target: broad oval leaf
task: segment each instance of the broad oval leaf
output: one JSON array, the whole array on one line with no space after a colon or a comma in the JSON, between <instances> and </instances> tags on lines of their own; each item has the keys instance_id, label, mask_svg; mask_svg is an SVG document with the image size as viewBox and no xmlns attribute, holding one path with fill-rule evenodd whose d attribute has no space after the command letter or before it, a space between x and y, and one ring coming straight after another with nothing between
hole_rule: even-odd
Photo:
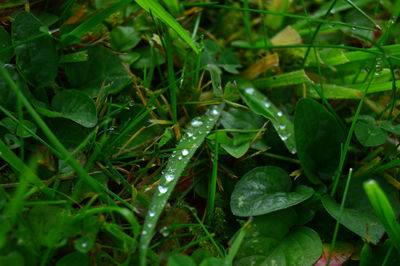
<instances>
[{"instance_id":1,"label":"broad oval leaf","mask_svg":"<svg viewBox=\"0 0 400 266\"><path fill-rule=\"evenodd\" d=\"M107 48L99 46L92 46L87 49L88 60L84 62L72 63L67 63L65 66L67 76L72 88L84 90L86 92L92 97L97 97L101 90L105 95L119 92L121 90L128 85L131 80L122 63L121 59Z\"/></svg>"},{"instance_id":2,"label":"broad oval leaf","mask_svg":"<svg viewBox=\"0 0 400 266\"><path fill-rule=\"evenodd\" d=\"M291 192L292 182L289 176L285 171L278 167L272 166L265 166L256 168L246 173L236 185L231 197L231 209L234 215L239 216L253 216L265 214L278 210L284 209L297 204L311 197L314 192L312 188L303 185L297 186L295 190Z\"/></svg>"},{"instance_id":3,"label":"broad oval leaf","mask_svg":"<svg viewBox=\"0 0 400 266\"><path fill-rule=\"evenodd\" d=\"M16 16L12 26L12 40L15 45L16 59L16 64L18 69L22 76L33 85L37 87L43 87L52 83L57 75L58 65L58 56L55 44L50 36L43 36L39 38L35 38L39 35L43 35L39 28L43 26L39 20L33 15L27 12L19 12ZM33 39L31 40L27 42L28 39Z\"/></svg>"},{"instance_id":4,"label":"broad oval leaf","mask_svg":"<svg viewBox=\"0 0 400 266\"><path fill-rule=\"evenodd\" d=\"M244 242L241 248L242 252L246 251L247 256L241 258L236 261L235 265L241 266L256 265L311 265L317 261L322 252L322 243L320 238L315 231L307 227L300 227L287 234L284 238L280 239L272 238L267 236L253 237Z\"/></svg>"},{"instance_id":5,"label":"broad oval leaf","mask_svg":"<svg viewBox=\"0 0 400 266\"><path fill-rule=\"evenodd\" d=\"M86 94L80 91L76 90L65 90L55 95L52 102L52 105L55 111L61 116L69 119L85 127L94 127L97 123L97 113L94 101Z\"/></svg>"},{"instance_id":6,"label":"broad oval leaf","mask_svg":"<svg viewBox=\"0 0 400 266\"><path fill-rule=\"evenodd\" d=\"M294 126L296 146L301 165L308 179L315 184L321 183L320 179L327 180L331 179L339 165L341 144L345 142L345 136L342 129L332 114L327 111L321 104L309 98L302 98L297 104L295 114Z\"/></svg>"},{"instance_id":7,"label":"broad oval leaf","mask_svg":"<svg viewBox=\"0 0 400 266\"><path fill-rule=\"evenodd\" d=\"M343 208L342 213L340 210L340 206L334 199L327 195L322 198L322 203L325 209L331 216L337 220L339 220L341 224L356 234L364 238L365 239L369 239L375 245L380 239L385 231L383 226L375 215L371 214L355 209Z\"/></svg>"}]
</instances>

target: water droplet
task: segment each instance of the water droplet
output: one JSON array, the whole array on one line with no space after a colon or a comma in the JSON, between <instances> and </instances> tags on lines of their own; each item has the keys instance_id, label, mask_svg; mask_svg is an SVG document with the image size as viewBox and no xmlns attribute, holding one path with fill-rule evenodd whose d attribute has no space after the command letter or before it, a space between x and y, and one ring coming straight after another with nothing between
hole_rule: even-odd
<instances>
[{"instance_id":1,"label":"water droplet","mask_svg":"<svg viewBox=\"0 0 400 266\"><path fill-rule=\"evenodd\" d=\"M247 93L251 95L253 95L254 91L255 91L254 88L250 88L252 87L248 88L244 91Z\"/></svg>"},{"instance_id":2,"label":"water droplet","mask_svg":"<svg viewBox=\"0 0 400 266\"><path fill-rule=\"evenodd\" d=\"M161 194L165 194L168 190L168 188L166 187L160 186L159 184L158 189L160 193Z\"/></svg>"},{"instance_id":3,"label":"water droplet","mask_svg":"<svg viewBox=\"0 0 400 266\"><path fill-rule=\"evenodd\" d=\"M81 243L81 247L84 248L88 247L87 246L87 244L88 243L85 242Z\"/></svg>"},{"instance_id":4,"label":"water droplet","mask_svg":"<svg viewBox=\"0 0 400 266\"><path fill-rule=\"evenodd\" d=\"M143 235L146 235L147 233L146 229L145 231L144 229L142 232Z\"/></svg>"},{"instance_id":5,"label":"water droplet","mask_svg":"<svg viewBox=\"0 0 400 266\"><path fill-rule=\"evenodd\" d=\"M131 107L133 107L134 106L134 102L132 101L130 101L128 105Z\"/></svg>"},{"instance_id":6,"label":"water droplet","mask_svg":"<svg viewBox=\"0 0 400 266\"><path fill-rule=\"evenodd\" d=\"M271 105L271 103L269 102L263 101L264 106L267 108L269 108Z\"/></svg>"},{"instance_id":7,"label":"water droplet","mask_svg":"<svg viewBox=\"0 0 400 266\"><path fill-rule=\"evenodd\" d=\"M156 216L155 215L155 212L149 212L149 216L152 217Z\"/></svg>"},{"instance_id":8,"label":"water droplet","mask_svg":"<svg viewBox=\"0 0 400 266\"><path fill-rule=\"evenodd\" d=\"M203 122L199 120L196 119L192 121L191 125L194 127L199 127L204 124L203 123Z\"/></svg>"},{"instance_id":9,"label":"water droplet","mask_svg":"<svg viewBox=\"0 0 400 266\"><path fill-rule=\"evenodd\" d=\"M170 233L169 230L165 225L164 227L160 229L160 233L165 237L167 237L169 234Z\"/></svg>"},{"instance_id":10,"label":"water droplet","mask_svg":"<svg viewBox=\"0 0 400 266\"><path fill-rule=\"evenodd\" d=\"M193 135L193 133L189 132L186 134L190 137L194 136Z\"/></svg>"},{"instance_id":11,"label":"water droplet","mask_svg":"<svg viewBox=\"0 0 400 266\"><path fill-rule=\"evenodd\" d=\"M336 10L335 12L335 9L331 9L330 13L333 14L335 14Z\"/></svg>"},{"instance_id":12,"label":"water droplet","mask_svg":"<svg viewBox=\"0 0 400 266\"><path fill-rule=\"evenodd\" d=\"M286 127L286 125L282 124L284 125L279 125L279 129L284 130Z\"/></svg>"},{"instance_id":13,"label":"water droplet","mask_svg":"<svg viewBox=\"0 0 400 266\"><path fill-rule=\"evenodd\" d=\"M182 160L182 156L180 156L179 155L178 160Z\"/></svg>"},{"instance_id":14,"label":"water droplet","mask_svg":"<svg viewBox=\"0 0 400 266\"><path fill-rule=\"evenodd\" d=\"M189 152L187 149L183 149L182 151L182 155L185 156L186 156L190 153Z\"/></svg>"},{"instance_id":15,"label":"water droplet","mask_svg":"<svg viewBox=\"0 0 400 266\"><path fill-rule=\"evenodd\" d=\"M283 114L280 110L277 114L280 118Z\"/></svg>"},{"instance_id":16,"label":"water droplet","mask_svg":"<svg viewBox=\"0 0 400 266\"><path fill-rule=\"evenodd\" d=\"M148 228L151 228L152 226L153 225L149 223L148 226Z\"/></svg>"},{"instance_id":17,"label":"water droplet","mask_svg":"<svg viewBox=\"0 0 400 266\"><path fill-rule=\"evenodd\" d=\"M286 135L281 135L281 139L284 141L288 139L291 135L290 133Z\"/></svg>"},{"instance_id":18,"label":"water droplet","mask_svg":"<svg viewBox=\"0 0 400 266\"><path fill-rule=\"evenodd\" d=\"M354 31L357 29L354 27L350 28Z\"/></svg>"},{"instance_id":19,"label":"water droplet","mask_svg":"<svg viewBox=\"0 0 400 266\"><path fill-rule=\"evenodd\" d=\"M167 182L171 182L175 177L173 175L169 174L165 175L165 178Z\"/></svg>"},{"instance_id":20,"label":"water droplet","mask_svg":"<svg viewBox=\"0 0 400 266\"><path fill-rule=\"evenodd\" d=\"M213 116L214 115L218 115L219 114L218 110L214 109L212 111Z\"/></svg>"}]
</instances>

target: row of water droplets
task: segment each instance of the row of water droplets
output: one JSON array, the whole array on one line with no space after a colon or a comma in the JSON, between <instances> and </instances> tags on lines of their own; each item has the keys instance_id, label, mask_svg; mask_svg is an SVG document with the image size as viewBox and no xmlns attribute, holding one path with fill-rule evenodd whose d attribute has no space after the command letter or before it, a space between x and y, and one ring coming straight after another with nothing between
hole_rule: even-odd
<instances>
[{"instance_id":1,"label":"row of water droplets","mask_svg":"<svg viewBox=\"0 0 400 266\"><path fill-rule=\"evenodd\" d=\"M274 128L275 128L282 141L286 142L292 135L291 136L291 131L288 127L285 121L287 119L283 119L284 117L283 112L279 110L277 111L272 110L278 108L274 107L276 108L271 108L272 104L265 96L261 101L265 108L274 115L275 119L275 121L273 121ZM255 96L257 96L253 94L255 93L255 89L251 87L245 89L245 92L250 95ZM295 148L294 148L290 151L295 154Z\"/></svg>"},{"instance_id":2,"label":"row of water droplets","mask_svg":"<svg viewBox=\"0 0 400 266\"><path fill-rule=\"evenodd\" d=\"M204 121L198 117L192 120L191 126L183 137L180 143L187 143L190 149L196 150L199 144L196 144L197 136L203 134L202 130L197 128L204 126L202 125L205 123L206 130L204 133L207 135L211 129L215 122L215 117L219 115L219 111L218 111L216 106L212 107L214 108L207 110ZM179 151L174 150L170 158L175 158L177 155L177 159L180 161L188 156L191 150L185 148ZM167 173L163 173L163 183L167 185L176 178L174 175L174 168L168 168L166 172ZM159 183L158 190L160 194L164 194L168 191L168 187Z\"/></svg>"},{"instance_id":3,"label":"row of water droplets","mask_svg":"<svg viewBox=\"0 0 400 266\"><path fill-rule=\"evenodd\" d=\"M180 144L185 143L185 146L190 147L191 150L187 148L182 149L173 151L171 158L172 160L177 156L178 161L180 161L185 158L185 159L189 160L188 156L192 150L195 151L199 145L197 140L199 135L203 134L207 135L213 126L220 112L218 110L216 106L212 107L214 108L208 110L205 115L203 119L197 117L192 121L191 126L181 140ZM157 188L159 196L163 196L167 193L169 189L173 189L173 186L170 186L171 182L175 180L177 177L175 174L175 168L173 164L167 168L165 172L162 172L162 178ZM155 219L154 223L148 223L146 227L142 229L142 235L147 235L155 225L156 221L156 213L153 206L149 209L148 216L151 220ZM164 227L159 231L163 236L167 236L169 233L168 227ZM205 130L204 132L199 128L203 126L205 123ZM145 246L141 247L145 249Z\"/></svg>"}]
</instances>

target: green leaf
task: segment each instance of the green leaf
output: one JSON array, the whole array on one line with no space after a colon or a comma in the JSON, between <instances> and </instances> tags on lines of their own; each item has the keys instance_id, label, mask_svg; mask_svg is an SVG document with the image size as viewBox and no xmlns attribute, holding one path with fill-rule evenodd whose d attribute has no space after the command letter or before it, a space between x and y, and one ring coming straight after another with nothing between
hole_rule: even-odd
<instances>
[{"instance_id":1,"label":"green leaf","mask_svg":"<svg viewBox=\"0 0 400 266\"><path fill-rule=\"evenodd\" d=\"M204 116L193 119L190 126L176 148L176 151L171 156L154 194L151 202L149 206L149 210L145 219L141 236L139 249L140 255L140 265L146 265L146 253L159 217L180 176L197 149L214 126L218 119L225 104L221 104L208 109Z\"/></svg>"},{"instance_id":2,"label":"green leaf","mask_svg":"<svg viewBox=\"0 0 400 266\"><path fill-rule=\"evenodd\" d=\"M196 264L193 259L186 255L182 254L175 254L170 257L169 258L167 266L196 266Z\"/></svg>"},{"instance_id":3,"label":"green leaf","mask_svg":"<svg viewBox=\"0 0 400 266\"><path fill-rule=\"evenodd\" d=\"M82 253L86 253L90 251L92 248L94 244L94 239L87 236L80 237L82 238L77 239L74 246L76 250Z\"/></svg>"},{"instance_id":4,"label":"green leaf","mask_svg":"<svg viewBox=\"0 0 400 266\"><path fill-rule=\"evenodd\" d=\"M139 49L135 49L135 53L136 52L140 54L140 56L139 60L135 61L132 66L133 68L138 69L153 68L160 65L165 63L165 58L159 50L154 48L155 47L150 47L146 46Z\"/></svg>"},{"instance_id":5,"label":"green leaf","mask_svg":"<svg viewBox=\"0 0 400 266\"><path fill-rule=\"evenodd\" d=\"M376 216L372 214L361 211L356 209L344 208L342 214L340 211L340 206L334 199L327 195L322 197L322 203L327 212L334 218L340 222L344 226L356 234L364 238L365 239L369 239L372 243L376 244L380 239L384 233L384 229L382 225Z\"/></svg>"},{"instance_id":6,"label":"green leaf","mask_svg":"<svg viewBox=\"0 0 400 266\"><path fill-rule=\"evenodd\" d=\"M191 47L196 54L198 53L198 50L195 43L191 38L187 32L182 28L180 24L176 22L176 21L157 1L153 0L135 0L137 4L138 4L148 12L151 12L151 14L165 22L168 25Z\"/></svg>"},{"instance_id":7,"label":"green leaf","mask_svg":"<svg viewBox=\"0 0 400 266\"><path fill-rule=\"evenodd\" d=\"M40 21L30 13L24 12L19 12L16 16L12 26L12 40L15 45L16 59L16 64L19 71L26 80L36 87L44 87L49 85L54 82L55 77L57 76L58 64L58 56L55 44L50 36L45 36L26 42L26 40L44 34L39 30L42 25ZM17 42L22 42L25 41L22 45Z\"/></svg>"},{"instance_id":8,"label":"green leaf","mask_svg":"<svg viewBox=\"0 0 400 266\"><path fill-rule=\"evenodd\" d=\"M358 121L355 126L354 131L355 129L355 134L358 140L363 146L370 147L377 146L381 145L386 142L387 137L387 133L381 128L375 124L375 120L373 123L366 123Z\"/></svg>"},{"instance_id":9,"label":"green leaf","mask_svg":"<svg viewBox=\"0 0 400 266\"><path fill-rule=\"evenodd\" d=\"M16 111L17 109L17 97L14 91L10 88L8 84L4 79L3 77L0 77L0 105L1 105L7 109L12 111ZM26 84L21 77L14 69L11 65L7 64L6 64L2 66L9 74L12 80L17 84L19 88L26 98L30 99L31 95L29 89Z\"/></svg>"},{"instance_id":10,"label":"green leaf","mask_svg":"<svg viewBox=\"0 0 400 266\"><path fill-rule=\"evenodd\" d=\"M135 27L120 26L115 28L110 32L110 42L111 46L114 50L121 51L126 51L131 49L138 45L141 39L141 33L134 28Z\"/></svg>"},{"instance_id":11,"label":"green leaf","mask_svg":"<svg viewBox=\"0 0 400 266\"><path fill-rule=\"evenodd\" d=\"M278 167L270 166L256 168L246 173L235 186L234 190L231 197L231 209L234 215L239 216L251 216L260 215L287 208L304 201L313 195L313 189L302 185L296 187L296 189L292 192L292 182L289 176L285 171Z\"/></svg>"},{"instance_id":12,"label":"green leaf","mask_svg":"<svg viewBox=\"0 0 400 266\"><path fill-rule=\"evenodd\" d=\"M56 266L67 266L76 265L87 266L91 263L90 262L88 255L80 253L81 252L74 252L69 254L68 254L63 257L57 261Z\"/></svg>"},{"instance_id":13,"label":"green leaf","mask_svg":"<svg viewBox=\"0 0 400 266\"><path fill-rule=\"evenodd\" d=\"M226 264L223 259L212 257L207 257L209 258L205 258L200 264L200 266L229 266L229 264Z\"/></svg>"},{"instance_id":14,"label":"green leaf","mask_svg":"<svg viewBox=\"0 0 400 266\"><path fill-rule=\"evenodd\" d=\"M268 235L261 234L247 239L242 246L240 252L245 255L236 261L235 265L241 266L256 265L254 266L269 265L313 265L321 255L322 251L322 243L317 233L313 230L307 227L300 227L279 238L275 238Z\"/></svg>"},{"instance_id":15,"label":"green leaf","mask_svg":"<svg viewBox=\"0 0 400 266\"><path fill-rule=\"evenodd\" d=\"M41 206L36 206L32 208L27 216L27 220L33 232L38 244L48 247L53 247L62 245L67 241L63 232L63 228L67 218L67 210L58 207L47 205Z\"/></svg>"},{"instance_id":16,"label":"green leaf","mask_svg":"<svg viewBox=\"0 0 400 266\"><path fill-rule=\"evenodd\" d=\"M62 55L60 58L60 63L69 63L84 62L88 60L88 58L87 51L83 50L83 51L76 52L68 54Z\"/></svg>"},{"instance_id":17,"label":"green leaf","mask_svg":"<svg viewBox=\"0 0 400 266\"><path fill-rule=\"evenodd\" d=\"M0 50L2 50L10 46L11 46L11 39L7 31L1 26L0 27ZM14 51L12 50L14 49L9 49L0 53L0 62L5 63L9 63L9 62L13 56Z\"/></svg>"},{"instance_id":18,"label":"green leaf","mask_svg":"<svg viewBox=\"0 0 400 266\"><path fill-rule=\"evenodd\" d=\"M241 82L239 85L240 95L253 112L257 114L261 115L270 120L279 136L284 143L288 150L292 153L296 153L296 148L294 134L294 127L292 122L264 95L260 92L254 88L248 83Z\"/></svg>"},{"instance_id":19,"label":"green leaf","mask_svg":"<svg viewBox=\"0 0 400 266\"><path fill-rule=\"evenodd\" d=\"M84 90L86 92L92 97L97 97L101 90L105 95L116 93L123 89L131 80L128 74L122 64L122 62L118 56L114 54L107 48L98 46L92 46L87 49L88 60L86 62L72 63L65 64L65 68L67 76L72 88Z\"/></svg>"},{"instance_id":20,"label":"green leaf","mask_svg":"<svg viewBox=\"0 0 400 266\"><path fill-rule=\"evenodd\" d=\"M97 113L94 101L86 94L80 91L76 90L64 90L55 95L53 99L52 104L54 110L59 116L70 119L79 124L85 127L94 127L97 123Z\"/></svg>"},{"instance_id":21,"label":"green leaf","mask_svg":"<svg viewBox=\"0 0 400 266\"><path fill-rule=\"evenodd\" d=\"M296 145L299 158L303 169L308 179L314 184L321 183L320 179L325 180L331 179L335 172L339 164L341 145L345 140L344 132L332 114L327 111L322 105L311 99L307 98L303 98L298 102L296 107L294 125Z\"/></svg>"},{"instance_id":22,"label":"green leaf","mask_svg":"<svg viewBox=\"0 0 400 266\"><path fill-rule=\"evenodd\" d=\"M222 67L226 71L232 74L239 74L239 71L236 69L241 67L240 61L236 55L236 54L231 51L227 50L229 51L224 51L219 57L217 61L218 66Z\"/></svg>"},{"instance_id":23,"label":"green leaf","mask_svg":"<svg viewBox=\"0 0 400 266\"><path fill-rule=\"evenodd\" d=\"M15 121L8 117L4 118L5 119L0 120L0 126L2 126L8 129L11 133L15 134L20 137L21 137L25 138L33 136L31 135L36 132L37 128L35 124L28 120L23 120L19 123Z\"/></svg>"},{"instance_id":24,"label":"green leaf","mask_svg":"<svg viewBox=\"0 0 400 266\"><path fill-rule=\"evenodd\" d=\"M396 125L394 125L390 122L386 120L384 121L379 122L378 126L382 129L386 131L394 134L399 136L400 134L400 124Z\"/></svg>"},{"instance_id":25,"label":"green leaf","mask_svg":"<svg viewBox=\"0 0 400 266\"><path fill-rule=\"evenodd\" d=\"M232 156L236 158L239 158L243 156L247 152L250 147L249 142L244 143L239 145L229 144L221 144L221 147Z\"/></svg>"},{"instance_id":26,"label":"green leaf","mask_svg":"<svg viewBox=\"0 0 400 266\"><path fill-rule=\"evenodd\" d=\"M13 251L5 255L0 255L0 265L8 265L19 266L23 266L25 265L24 258L20 253L16 251Z\"/></svg>"}]
</instances>

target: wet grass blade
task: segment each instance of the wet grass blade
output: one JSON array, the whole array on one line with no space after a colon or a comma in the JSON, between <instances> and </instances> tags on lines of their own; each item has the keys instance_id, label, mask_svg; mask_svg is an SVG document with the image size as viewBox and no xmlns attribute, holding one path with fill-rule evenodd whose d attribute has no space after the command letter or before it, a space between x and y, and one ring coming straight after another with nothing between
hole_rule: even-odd
<instances>
[{"instance_id":1,"label":"wet grass blade","mask_svg":"<svg viewBox=\"0 0 400 266\"><path fill-rule=\"evenodd\" d=\"M292 153L296 153L296 149L294 135L294 126L292 122L264 95L260 92L254 88L248 83L239 84L240 94L242 98L250 108L254 112L265 117L270 120L281 139L284 143L288 150Z\"/></svg>"},{"instance_id":2,"label":"wet grass blade","mask_svg":"<svg viewBox=\"0 0 400 266\"><path fill-rule=\"evenodd\" d=\"M224 103L211 108L201 117L193 119L190 126L173 153L170 157L165 170L161 177L159 184L155 191L146 217L143 225L139 248L140 254L140 265L146 265L146 256L151 239L159 217L181 174L197 149L214 126L219 117L224 105Z\"/></svg>"},{"instance_id":3,"label":"wet grass blade","mask_svg":"<svg viewBox=\"0 0 400 266\"><path fill-rule=\"evenodd\" d=\"M396 249L400 252L400 224L396 220L396 216L385 194L379 186L375 180L371 180L364 183L364 189L378 217L384 226L388 235Z\"/></svg>"}]
</instances>

